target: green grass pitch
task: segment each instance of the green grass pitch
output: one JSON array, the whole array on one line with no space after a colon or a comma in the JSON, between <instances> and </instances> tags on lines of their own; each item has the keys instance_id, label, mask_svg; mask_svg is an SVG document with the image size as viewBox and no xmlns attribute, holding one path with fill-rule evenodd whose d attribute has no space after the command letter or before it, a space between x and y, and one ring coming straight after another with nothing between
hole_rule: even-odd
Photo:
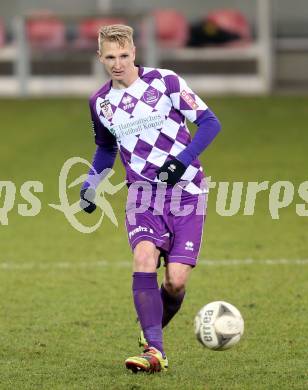
<instances>
[{"instance_id":1,"label":"green grass pitch","mask_svg":"<svg viewBox=\"0 0 308 390\"><path fill-rule=\"evenodd\" d=\"M0 181L13 181L17 190L13 209L8 214L8 225L0 227L0 389L262 389L308 389L307 355L308 343L308 217L297 216L295 204L306 203L296 194L300 184L307 180L308 97L236 97L206 99L221 121L223 128L218 137L201 158L206 173L216 182L228 181L232 182L269 181L270 187L279 180L293 183L295 194L290 205L280 210L280 219L272 219L269 210L269 190L258 194L254 216L243 216L244 200L237 215L223 218L216 210L217 188L210 191L208 213L200 259L210 259L208 266L203 262L193 271L182 310L164 332L165 347L171 367L165 375L134 375L126 371L123 363L126 357L137 352L138 331L131 295L131 257L124 226L124 209L126 189L108 198L120 223L117 229L106 216L100 229L89 235L82 234L71 227L62 213L49 207L48 203L59 203L58 178L62 165L69 157L78 156L91 160L94 148L86 99L61 99L1 100ZM196 340L193 333L193 318L202 305L214 300L226 300L238 306L245 320L245 333L239 344L229 351L217 352L206 350ZM43 182L43 192L37 194L42 208L36 217L22 217L18 212L18 205L26 202L20 194L21 185L30 179ZM120 183L125 176L118 158L112 183ZM85 224L93 224L99 219L97 214L76 216ZM77 201L79 190L77 186L68 191L71 203ZM86 170L81 165L72 170L71 181ZM2 208L6 191L2 189L0 203ZM254 259L252 263L232 260Z\"/></svg>"}]
</instances>

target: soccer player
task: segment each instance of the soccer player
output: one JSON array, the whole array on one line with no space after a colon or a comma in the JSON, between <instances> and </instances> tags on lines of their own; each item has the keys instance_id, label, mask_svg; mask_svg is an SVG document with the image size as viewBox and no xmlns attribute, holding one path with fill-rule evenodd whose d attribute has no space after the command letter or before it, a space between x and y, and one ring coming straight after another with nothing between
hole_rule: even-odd
<instances>
[{"instance_id":1,"label":"soccer player","mask_svg":"<svg viewBox=\"0 0 308 390\"><path fill-rule=\"evenodd\" d=\"M135 48L133 40L133 28L123 25L103 26L99 32L99 58L111 80L91 96L89 104L97 148L93 160L93 167L98 174L112 167L118 150L125 169L129 193L126 209L127 216L126 223L129 242L133 252L133 264L132 287L134 303L142 330L139 342L144 349L143 353L126 359L126 367L134 372L141 371L147 372L166 371L168 363L163 345L162 328L166 326L181 307L185 294L185 289L191 270L196 264L201 241L204 221L205 197L204 175L198 157L216 136L220 129L220 124L213 112L206 105L189 87L184 80L171 70L135 66ZM92 213L96 207L94 200L96 183L94 171L90 170L88 177L81 190L81 207L87 212ZM166 266L163 282L159 290L156 270L160 263L160 256L164 257ZM149 187L152 193L146 202L148 207L142 212L136 212L136 206L141 206L142 191L149 191ZM192 139L186 124L186 119L198 125L195 135ZM188 206L194 210L187 215L182 209Z\"/></svg>"}]
</instances>

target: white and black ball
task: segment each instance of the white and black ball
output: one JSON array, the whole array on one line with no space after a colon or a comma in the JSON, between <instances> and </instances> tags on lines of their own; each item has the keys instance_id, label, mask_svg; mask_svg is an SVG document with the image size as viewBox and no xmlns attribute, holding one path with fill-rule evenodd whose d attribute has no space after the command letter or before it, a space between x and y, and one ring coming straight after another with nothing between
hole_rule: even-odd
<instances>
[{"instance_id":1,"label":"white and black ball","mask_svg":"<svg viewBox=\"0 0 308 390\"><path fill-rule=\"evenodd\" d=\"M225 350L230 348L239 342L244 332L244 321L240 312L236 307L229 303L222 301L216 301L207 304L199 311L195 318L195 333L198 341L206 347L212 350Z\"/></svg>"}]
</instances>

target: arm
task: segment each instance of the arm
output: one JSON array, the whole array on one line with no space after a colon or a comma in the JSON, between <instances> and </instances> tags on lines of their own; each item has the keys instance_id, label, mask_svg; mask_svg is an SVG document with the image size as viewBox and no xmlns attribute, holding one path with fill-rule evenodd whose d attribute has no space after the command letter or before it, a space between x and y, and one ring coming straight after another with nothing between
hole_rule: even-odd
<instances>
[{"instance_id":1,"label":"arm","mask_svg":"<svg viewBox=\"0 0 308 390\"><path fill-rule=\"evenodd\" d=\"M98 186L103 177L101 174L105 169L113 167L117 152L117 146L111 146L97 146L93 159L92 164L94 171L90 169L87 180L82 184L82 190L90 187L94 189Z\"/></svg>"},{"instance_id":2,"label":"arm","mask_svg":"<svg viewBox=\"0 0 308 390\"><path fill-rule=\"evenodd\" d=\"M165 77L165 81L173 107L177 110L189 120L198 126L196 133L192 140L183 151L178 154L174 159L168 161L156 172L159 179L173 185L179 181L187 168L210 144L219 132L221 127L220 123L215 115L200 98L187 85L185 81L174 73ZM160 173L164 173L163 177Z\"/></svg>"},{"instance_id":3,"label":"arm","mask_svg":"<svg viewBox=\"0 0 308 390\"><path fill-rule=\"evenodd\" d=\"M186 168L207 148L217 135L221 128L220 122L215 115L210 109L208 109L202 113L195 122L197 124L198 128L191 142L187 146L177 157L177 158Z\"/></svg>"},{"instance_id":4,"label":"arm","mask_svg":"<svg viewBox=\"0 0 308 390\"><path fill-rule=\"evenodd\" d=\"M104 170L113 167L117 152L117 146L115 138L103 125L100 121L96 112L96 108L90 99L90 109L93 128L95 139L95 143L98 145L94 155L92 163L93 169L90 169L86 180L81 187L80 196L81 200L80 205L83 210L91 214L96 208L94 201L95 195L95 190L104 176Z\"/></svg>"}]
</instances>

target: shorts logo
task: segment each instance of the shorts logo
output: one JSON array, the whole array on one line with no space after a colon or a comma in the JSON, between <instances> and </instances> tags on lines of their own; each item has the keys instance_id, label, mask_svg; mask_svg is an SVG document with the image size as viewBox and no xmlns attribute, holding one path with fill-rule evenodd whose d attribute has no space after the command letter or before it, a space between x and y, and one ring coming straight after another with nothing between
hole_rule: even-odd
<instances>
[{"instance_id":1,"label":"shorts logo","mask_svg":"<svg viewBox=\"0 0 308 390\"><path fill-rule=\"evenodd\" d=\"M110 102L108 99L100 103L100 105L102 112L103 116L108 120L112 119L113 113Z\"/></svg>"},{"instance_id":2,"label":"shorts logo","mask_svg":"<svg viewBox=\"0 0 308 390\"><path fill-rule=\"evenodd\" d=\"M130 232L129 233L129 238L131 238L136 234L140 232L147 232L151 234L154 234L153 229L145 227L139 225L139 226Z\"/></svg>"},{"instance_id":3,"label":"shorts logo","mask_svg":"<svg viewBox=\"0 0 308 390\"><path fill-rule=\"evenodd\" d=\"M192 251L194 250L194 243L190 241L187 241L185 244L185 250Z\"/></svg>"},{"instance_id":4,"label":"shorts logo","mask_svg":"<svg viewBox=\"0 0 308 390\"><path fill-rule=\"evenodd\" d=\"M180 95L183 99L193 110L197 110L199 106L198 105L188 92L184 90L182 90L180 94Z\"/></svg>"},{"instance_id":5,"label":"shorts logo","mask_svg":"<svg viewBox=\"0 0 308 390\"><path fill-rule=\"evenodd\" d=\"M158 101L159 97L159 92L154 88L150 88L144 92L143 98L144 102L150 105L152 105L156 103Z\"/></svg>"}]
</instances>

